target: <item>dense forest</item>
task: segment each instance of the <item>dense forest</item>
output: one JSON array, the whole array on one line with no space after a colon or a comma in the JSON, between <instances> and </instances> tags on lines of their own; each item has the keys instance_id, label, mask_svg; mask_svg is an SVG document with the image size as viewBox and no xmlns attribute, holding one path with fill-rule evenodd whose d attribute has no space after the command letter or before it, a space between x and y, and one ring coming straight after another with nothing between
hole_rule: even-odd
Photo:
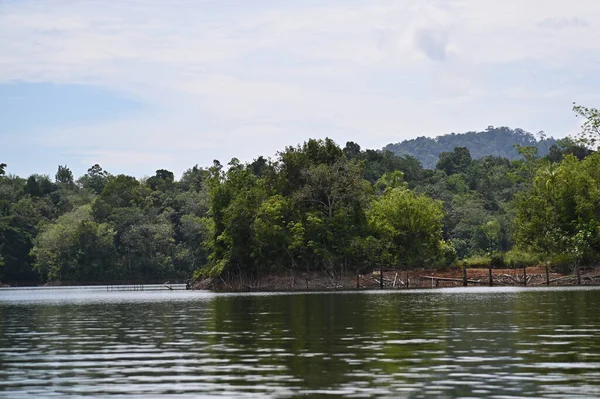
<instances>
[{"instance_id":1,"label":"dense forest","mask_svg":"<svg viewBox=\"0 0 600 399\"><path fill-rule=\"evenodd\" d=\"M465 145L440 153L434 169L424 168L417 158L388 151L364 150L351 141L342 147L331 140L309 140L302 145L284 148L273 160L260 157L248 164L232 159L226 166L215 160L209 167L192 167L177 181L172 172L160 168L153 176L139 180L131 176L111 174L97 164L76 180L68 167L60 166L53 177L35 174L25 178L7 174L9 166L0 163L0 281L11 284L53 282L150 281L218 276L225 279L241 275L253 278L285 271L325 271L332 276L371 270L375 268L410 268L489 265L517 265L547 262L558 268L592 264L600 258L600 154L591 150L600 136L599 110L576 106L573 110L587 121L579 138L558 140L544 156L532 145L515 146L519 159L488 155L476 159Z\"/></svg>"},{"instance_id":2,"label":"dense forest","mask_svg":"<svg viewBox=\"0 0 600 399\"><path fill-rule=\"evenodd\" d=\"M458 147L466 147L474 159L479 159L489 155L514 160L521 158L517 148L527 146L537 147L539 156L547 155L551 147L558 143L552 138L547 138L543 132L534 135L517 128L513 130L507 127L497 127L489 126L484 132L470 132L458 134L454 133L439 136L435 138L420 137L385 146L384 150L390 151L397 155L411 155L418 159L424 168L434 169L437 163L439 155L443 152L449 152Z\"/></svg>"}]
</instances>

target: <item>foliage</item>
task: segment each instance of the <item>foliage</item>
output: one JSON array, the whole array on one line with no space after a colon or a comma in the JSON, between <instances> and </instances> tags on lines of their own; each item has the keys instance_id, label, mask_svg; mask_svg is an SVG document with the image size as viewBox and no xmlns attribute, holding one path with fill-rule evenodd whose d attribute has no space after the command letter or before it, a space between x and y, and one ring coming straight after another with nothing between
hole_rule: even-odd
<instances>
[{"instance_id":1,"label":"foliage","mask_svg":"<svg viewBox=\"0 0 600 399\"><path fill-rule=\"evenodd\" d=\"M103 170L102 167L96 164L87 170L87 174L81 177L78 182L82 187L90 190L98 194L102 192L109 179L110 175L107 171Z\"/></svg>"},{"instance_id":2,"label":"foliage","mask_svg":"<svg viewBox=\"0 0 600 399\"><path fill-rule=\"evenodd\" d=\"M414 155L396 155L390 151L362 150L358 144L349 142L342 148L331 139L311 139L301 145L287 147L273 159L260 157L246 164L234 158L226 166L215 160L210 167L191 167L177 180L173 172L161 168L146 179L110 174L96 164L76 181L67 166L59 166L53 181L48 175L34 174L26 178L3 174L6 164L0 164L0 280L13 284L34 283L56 280L85 282L122 280L155 281L209 276L262 278L266 274L282 272L303 273L321 270L332 276L381 268L443 267L453 263L473 267L534 265L546 261L558 268L597 262L600 256L600 156L581 140L563 139L558 142L518 130L490 128L484 132L412 140L404 148L424 144ZM593 131L598 112L583 107L574 109L589 122L582 127L587 138ZM436 159L427 158L431 169L424 169L417 158L428 150Z\"/></svg>"},{"instance_id":3,"label":"foliage","mask_svg":"<svg viewBox=\"0 0 600 399\"><path fill-rule=\"evenodd\" d=\"M472 160L470 152L466 147L455 147L452 152L444 152L440 153L438 162L435 168L444 171L448 175L452 175L460 173L464 173L471 164Z\"/></svg>"},{"instance_id":4,"label":"foliage","mask_svg":"<svg viewBox=\"0 0 600 399\"><path fill-rule=\"evenodd\" d=\"M515 226L516 232L515 237L520 247L550 256L570 253L579 263L600 250L600 226L599 222L600 208L600 155L595 153L580 161L574 155L568 155L558 164L547 162L538 169L534 178L532 187L518 196L517 203L518 211Z\"/></svg>"},{"instance_id":5,"label":"foliage","mask_svg":"<svg viewBox=\"0 0 600 399\"><path fill-rule=\"evenodd\" d=\"M59 217L55 223L47 225L38 235L31 253L36 258L35 267L41 274L51 280L94 280L106 278L107 269L114 257L114 237L116 233L109 225L95 223L92 218L92 210L90 205L85 205Z\"/></svg>"},{"instance_id":6,"label":"foliage","mask_svg":"<svg viewBox=\"0 0 600 399\"><path fill-rule=\"evenodd\" d=\"M55 176L55 180L57 184L64 185L62 186L72 187L74 183L73 175L71 171L66 165L64 166L59 165L58 170Z\"/></svg>"},{"instance_id":7,"label":"foliage","mask_svg":"<svg viewBox=\"0 0 600 399\"><path fill-rule=\"evenodd\" d=\"M573 110L578 117L582 117L585 120L582 125L582 129L578 137L578 141L588 147L597 148L598 141L600 140L600 110L594 108L590 108L573 103Z\"/></svg>"},{"instance_id":8,"label":"foliage","mask_svg":"<svg viewBox=\"0 0 600 399\"><path fill-rule=\"evenodd\" d=\"M525 266L532 266L539 265L541 262L540 255L531 252L527 252L514 248L504 254L504 259L507 266L513 268Z\"/></svg>"},{"instance_id":9,"label":"foliage","mask_svg":"<svg viewBox=\"0 0 600 399\"><path fill-rule=\"evenodd\" d=\"M383 195L374 201L367 214L371 228L379 242L382 250L387 258L392 259L394 266L403 263L410 266L422 265L428 261L430 262L441 254L442 231L444 214L441 202L437 201L402 188L388 188Z\"/></svg>"},{"instance_id":10,"label":"foliage","mask_svg":"<svg viewBox=\"0 0 600 399\"><path fill-rule=\"evenodd\" d=\"M488 268L491 264L491 256L483 255L474 255L464 259L460 263L464 265L468 268Z\"/></svg>"}]
</instances>

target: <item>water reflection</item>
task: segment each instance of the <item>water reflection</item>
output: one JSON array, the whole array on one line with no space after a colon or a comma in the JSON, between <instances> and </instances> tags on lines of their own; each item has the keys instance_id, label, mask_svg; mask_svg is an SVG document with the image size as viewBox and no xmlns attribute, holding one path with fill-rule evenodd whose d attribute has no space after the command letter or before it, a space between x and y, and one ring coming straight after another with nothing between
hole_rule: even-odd
<instances>
[{"instance_id":1,"label":"water reflection","mask_svg":"<svg viewBox=\"0 0 600 399\"><path fill-rule=\"evenodd\" d=\"M435 397L546 397L561 398L600 397L600 290L466 290L414 291L407 293L354 293L255 295L220 295L190 292L105 293L99 290L64 290L0 291L0 396L13 398L54 396L85 397L95 396L132 397L196 397L200 396L273 397Z\"/></svg>"}]
</instances>

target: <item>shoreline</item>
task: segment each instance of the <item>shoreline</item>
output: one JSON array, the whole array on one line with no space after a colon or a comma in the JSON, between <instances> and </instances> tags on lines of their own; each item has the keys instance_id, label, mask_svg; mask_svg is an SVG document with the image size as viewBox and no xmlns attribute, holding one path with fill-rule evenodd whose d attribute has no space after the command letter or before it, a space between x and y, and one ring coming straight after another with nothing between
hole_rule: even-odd
<instances>
[{"instance_id":1,"label":"shoreline","mask_svg":"<svg viewBox=\"0 0 600 399\"><path fill-rule=\"evenodd\" d=\"M379 271L357 275L352 273L347 273L343 276L333 276L324 271L308 272L291 271L265 275L260 278L235 278L228 280L218 277L208 278L191 283L189 290L205 290L217 292L286 292L321 291L376 290L382 288L388 290L425 289L464 287L466 281L461 268L452 268L444 270L418 269L414 270L384 270L383 281L381 288ZM581 284L578 284L577 275L552 272L547 275L544 267L532 267L516 269L492 269L492 286L520 287L569 286L600 286L600 265L582 272L580 276ZM84 286L89 287L163 285L186 284L186 280L159 280L147 281L120 280L116 281L91 282L57 281L40 284L21 284L11 285L0 282L0 288L55 287ZM468 287L489 287L489 268L472 268L467 270L466 278Z\"/></svg>"},{"instance_id":2,"label":"shoreline","mask_svg":"<svg viewBox=\"0 0 600 399\"><path fill-rule=\"evenodd\" d=\"M193 283L191 288L195 290L207 290L217 292L284 292L358 290L371 290L382 289L393 290L464 287L464 277L461 269L454 269L442 271L426 270L392 271L384 271L383 282L383 287L381 287L379 271L360 275L350 274L334 277L325 272L290 272L263 276L259 279L232 279L228 281L218 277L209 278ZM575 274L550 273L547 275L544 267L531 267L524 269L492 269L492 286L489 279L489 269L468 269L466 278L468 287L505 286L523 287L566 286L576 286L580 285L595 286L600 285L600 268L597 267L580 275L581 285Z\"/></svg>"}]
</instances>

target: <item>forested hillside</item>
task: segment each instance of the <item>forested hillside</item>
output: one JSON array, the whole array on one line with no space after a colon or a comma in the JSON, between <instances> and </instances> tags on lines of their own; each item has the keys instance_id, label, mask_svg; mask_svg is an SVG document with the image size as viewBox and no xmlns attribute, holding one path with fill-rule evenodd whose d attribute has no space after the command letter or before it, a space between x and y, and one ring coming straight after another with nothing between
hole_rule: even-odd
<instances>
[{"instance_id":1,"label":"forested hillside","mask_svg":"<svg viewBox=\"0 0 600 399\"><path fill-rule=\"evenodd\" d=\"M391 151L397 155L411 155L418 159L424 168L431 169L435 168L440 153L451 151L456 147L466 147L474 159L478 159L488 156L502 157L511 160L521 158L516 146L532 146L537 148L539 156L545 156L556 142L553 138L546 138L543 134L539 134L537 138L532 134L519 129L512 129L505 127L490 127L481 132L470 132L458 134L454 133L439 136L435 138L421 137L387 145L384 150Z\"/></svg>"},{"instance_id":2,"label":"forested hillside","mask_svg":"<svg viewBox=\"0 0 600 399\"><path fill-rule=\"evenodd\" d=\"M465 146L441 153L434 169L425 169L413 156L398 156L389 151L364 150L351 141L342 147L329 139L313 140L283 149L275 159L258 158L247 165L233 158L226 166L215 160L209 167L192 167L177 181L171 171L160 169L149 178L141 179L107 172L99 165L92 166L85 175L75 179L67 166L60 166L53 177L35 174L26 178L10 175L10 165L0 164L0 282L14 284L56 281L87 282L126 280L145 281L163 279L215 276L227 279L243 276L251 278L292 270L304 272L324 271L333 276L382 268L397 269L487 264L530 264L544 261L563 268L600 261L600 153L588 150L600 135L600 114L594 109L575 107L576 112L588 119L578 142L566 138L550 148L547 155L541 157L536 146L523 146L516 149L522 158L514 160L492 155L476 159Z\"/></svg>"}]
</instances>

